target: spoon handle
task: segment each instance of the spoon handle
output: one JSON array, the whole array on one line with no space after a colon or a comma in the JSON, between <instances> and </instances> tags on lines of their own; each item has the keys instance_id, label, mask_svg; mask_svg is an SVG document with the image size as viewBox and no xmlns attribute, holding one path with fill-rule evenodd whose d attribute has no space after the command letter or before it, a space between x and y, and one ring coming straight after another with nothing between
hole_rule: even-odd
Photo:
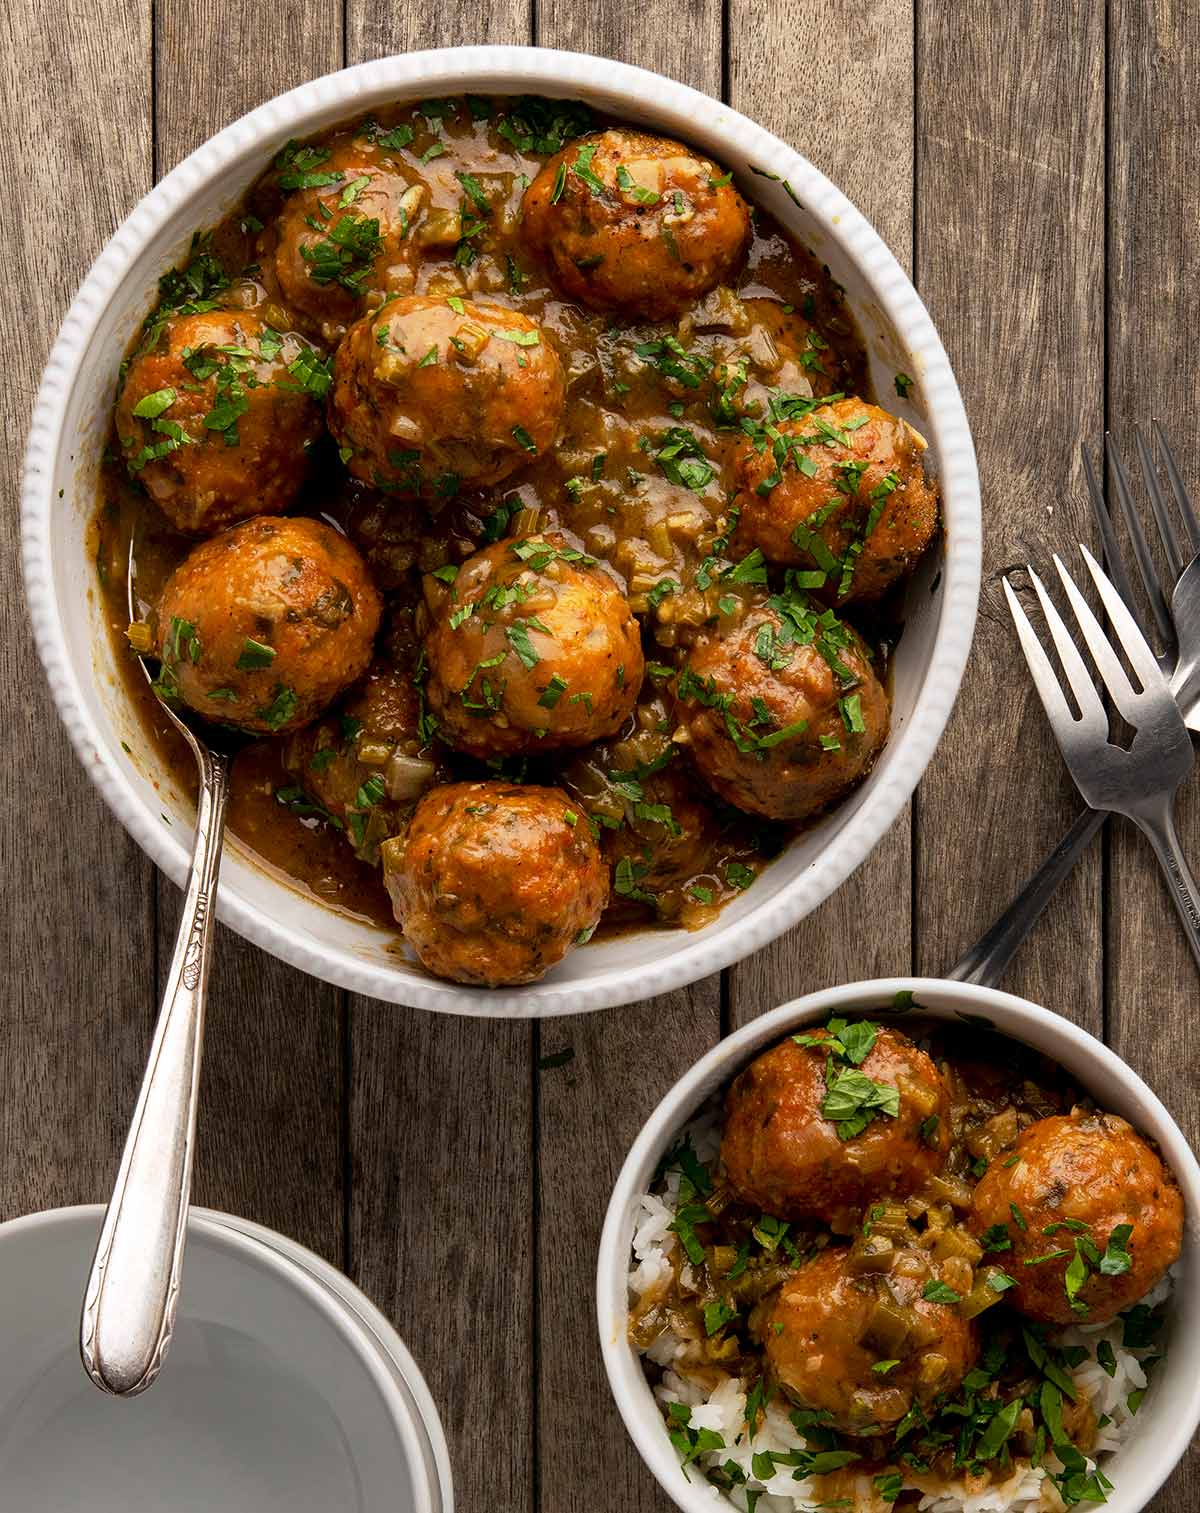
<instances>
[{"instance_id":1,"label":"spoon handle","mask_svg":"<svg viewBox=\"0 0 1200 1513\"><path fill-rule=\"evenodd\" d=\"M84 1294L80 1341L83 1364L94 1383L107 1393L128 1398L145 1390L156 1379L172 1337L185 1241L191 1184L204 1013L217 875L223 840L228 781L228 761L222 754L199 749L200 789L191 870L167 984L141 1089Z\"/></svg>"}]
</instances>

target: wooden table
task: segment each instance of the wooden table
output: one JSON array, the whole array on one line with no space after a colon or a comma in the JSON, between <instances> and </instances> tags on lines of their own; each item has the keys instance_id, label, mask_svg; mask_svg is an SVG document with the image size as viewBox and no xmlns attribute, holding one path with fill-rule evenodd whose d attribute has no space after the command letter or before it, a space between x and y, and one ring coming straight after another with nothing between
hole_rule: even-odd
<instances>
[{"instance_id":1,"label":"wooden table","mask_svg":"<svg viewBox=\"0 0 1200 1513\"><path fill-rule=\"evenodd\" d=\"M580 1019L502 1024L445 1019L359 999L301 976L224 932L218 947L206 1060L196 1198L283 1230L343 1267L391 1316L425 1370L447 1426L462 1513L667 1509L611 1407L594 1340L592 1282L597 1236L611 1181L634 1133L673 1077L723 1032L794 994L851 978L945 968L996 914L1077 808L1020 659L996 582L1005 566L1091 536L1077 458L1078 440L1156 416L1171 428L1190 479L1200 479L1200 427L1193 412L1200 311L1200 34L1189 0L979 0L961 5L912 0L491 0L485 5L403 6L360 0L104 0L68 7L11 0L0 74L10 125L0 142L6 208L0 222L6 454L2 666L7 756L0 838L7 1000L0 1014L0 1217L106 1195L137 1087L176 920L177 898L106 811L66 745L35 658L20 597L16 494L18 455L38 374L68 300L109 233L154 180L211 133L263 99L318 74L386 53L476 41L541 44L611 55L660 70L729 101L790 141L845 188L912 272L954 362L979 446L985 510L985 584L974 654L953 722L910 811L839 894L770 951L682 993ZM1008 984L1103 1035L1148 1079L1195 1139L1196 975L1144 843L1118 825L1077 872L1012 970ZM1200 1504L1200 1464L1193 1454L1152 1507L1182 1513ZM1200 803L1183 805L1185 843L1200 861Z\"/></svg>"}]
</instances>

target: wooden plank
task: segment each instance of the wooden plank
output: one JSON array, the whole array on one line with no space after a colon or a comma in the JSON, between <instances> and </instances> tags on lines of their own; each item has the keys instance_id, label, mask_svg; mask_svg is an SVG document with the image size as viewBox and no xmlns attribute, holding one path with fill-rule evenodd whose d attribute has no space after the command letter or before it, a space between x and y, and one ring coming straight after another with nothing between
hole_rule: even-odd
<instances>
[{"instance_id":1,"label":"wooden plank","mask_svg":"<svg viewBox=\"0 0 1200 1513\"><path fill-rule=\"evenodd\" d=\"M1056 5L1039 0L1027 7L921 8L918 41L917 282L954 362L980 455L985 519L984 587L973 655L954 718L919 791L916 906L917 963L931 974L945 970L983 930L1037 865L1079 808L1020 654L997 580L1007 565L1041 560L1091 536L1078 462L1079 440L1097 438L1103 422L1104 8L1100 0L1078 6L1067 29ZM1066 885L1004 983L1099 1031L1101 1020L1101 858L1096 848ZM1036 66L1013 66L1016 58L1036 59Z\"/></svg>"},{"instance_id":2,"label":"wooden plank","mask_svg":"<svg viewBox=\"0 0 1200 1513\"><path fill-rule=\"evenodd\" d=\"M621 1424L606 1383L593 1322L595 1261L603 1215L612 1184L636 1133L672 1080L720 1036L721 981L717 976L639 1005L542 1025L539 1052L551 1056L570 1045L575 1057L566 1067L545 1070L539 1077L538 1206L538 1510L547 1513L592 1507L598 1448L602 1444L606 1505L640 1513L665 1513L672 1505L641 1462ZM613 3L585 7L566 0L541 0L535 39L542 45L585 51L654 69L719 97L722 83L722 33L720 0L650 0L636 6Z\"/></svg>"},{"instance_id":3,"label":"wooden plank","mask_svg":"<svg viewBox=\"0 0 1200 1513\"><path fill-rule=\"evenodd\" d=\"M1109 324L1109 422L1119 443L1133 456L1132 426L1158 419L1167 431L1195 500L1200 500L1200 441L1191 404L1200 320L1200 292L1187 272L1194 262L1195 229L1200 210L1200 102L1194 85L1200 50L1193 9L1183 0L1157 0L1149 6L1120 0L1110 10L1108 274ZM1162 1097L1194 1147L1200 1142L1200 1113L1195 1094L1193 1005L1197 991L1196 969L1148 847L1127 823L1115 822L1111 839L1107 944L1107 1007L1110 1042ZM1200 1505L1200 1455L1195 1446L1149 1508L1155 1513L1183 1513ZM1183 791L1178 818L1183 847L1194 867L1200 857L1200 799L1194 780Z\"/></svg>"},{"instance_id":4,"label":"wooden plank","mask_svg":"<svg viewBox=\"0 0 1200 1513\"><path fill-rule=\"evenodd\" d=\"M343 41L341 8L337 0L250 0L232 5L228 0L155 0L156 173L160 176L213 133L267 99L341 66ZM218 48L219 65L199 66L196 47L203 38Z\"/></svg>"},{"instance_id":5,"label":"wooden plank","mask_svg":"<svg viewBox=\"0 0 1200 1513\"><path fill-rule=\"evenodd\" d=\"M17 0L6 16L8 45L0 53L0 80L11 126L0 141L0 166L26 206L0 222L0 252L10 289L38 293L9 301L4 327L9 377L0 394L6 447L2 461L4 528L0 535L0 675L7 693L5 748L10 780L0 800L0 863L6 883L0 968L9 987L0 1032L0 1218L57 1205L94 1201L111 1181L138 1080L154 991L150 972L154 933L152 868L101 803L67 743L36 657L23 603L17 526L19 453L37 383L55 331L88 266L125 212L150 184L149 9L100 0L81 15ZM85 111L63 104L87 100Z\"/></svg>"},{"instance_id":6,"label":"wooden plank","mask_svg":"<svg viewBox=\"0 0 1200 1513\"><path fill-rule=\"evenodd\" d=\"M791 0L764 9L749 0L732 0L729 25L731 103L789 142L829 176L869 218L904 266L912 267L913 0L884 0L872 6L848 8L827 0L814 4ZM911 971L911 814L907 808L869 858L837 893L785 937L729 971L731 1015L735 1027L789 999L835 983Z\"/></svg>"},{"instance_id":7,"label":"wooden plank","mask_svg":"<svg viewBox=\"0 0 1200 1513\"><path fill-rule=\"evenodd\" d=\"M338 1263L343 1257L342 994L220 929L210 989L197 1163L196 1200L252 1218L290 1235ZM341 18L335 7L256 0L238 7L237 27L270 43L262 49L225 48L220 69L196 68L196 37L225 35L231 12L219 0L162 0L155 8L156 167L160 175L203 140L266 97L337 66L341 56ZM178 917L179 894L166 879L159 878L159 976L168 969Z\"/></svg>"},{"instance_id":8,"label":"wooden plank","mask_svg":"<svg viewBox=\"0 0 1200 1513\"><path fill-rule=\"evenodd\" d=\"M460 1020L352 999L349 1129L354 1173L350 1220L350 1270L356 1281L393 1318L425 1373L447 1429L458 1507L512 1513L530 1508L535 1481L533 1375L533 1030L528 1023ZM463 41L527 42L532 14L526 0L499 0L480 27L476 12L445 7L431 13L348 0L346 61Z\"/></svg>"}]
</instances>

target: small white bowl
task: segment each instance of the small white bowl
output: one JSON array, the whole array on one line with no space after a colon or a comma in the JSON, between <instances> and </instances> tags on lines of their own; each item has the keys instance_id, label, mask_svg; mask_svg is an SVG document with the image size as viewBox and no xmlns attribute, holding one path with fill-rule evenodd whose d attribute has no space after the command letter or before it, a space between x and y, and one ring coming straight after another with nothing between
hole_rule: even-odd
<instances>
[{"instance_id":1,"label":"small white bowl","mask_svg":"<svg viewBox=\"0 0 1200 1513\"><path fill-rule=\"evenodd\" d=\"M203 1209L191 1211L183 1296L171 1352L160 1379L147 1394L125 1402L106 1397L87 1379L78 1356L78 1319L82 1289L103 1213L95 1205L35 1214L0 1226L0 1503L21 1513L60 1513L85 1506L89 1513L128 1513L131 1508L180 1513L452 1513L453 1501L445 1442L432 1400L410 1356L371 1303L317 1258L272 1232Z\"/></svg>"},{"instance_id":2,"label":"small white bowl","mask_svg":"<svg viewBox=\"0 0 1200 1513\"><path fill-rule=\"evenodd\" d=\"M627 1429L645 1463L678 1507L688 1513L707 1513L734 1506L705 1481L685 1479L637 1353L628 1340L628 1277L634 1214L664 1152L705 1101L763 1050L795 1029L825 1021L832 1014L861 1009L894 1022L896 993L912 991L924 1016L949 1021L977 1015L999 1031L1053 1058L1106 1109L1118 1114L1156 1141L1178 1180L1186 1204L1184 1245L1163 1337L1168 1356L1156 1370L1130 1439L1103 1466L1115 1486L1104 1513L1140 1513L1187 1449L1200 1420L1200 1165L1175 1122L1141 1078L1099 1040L1057 1015L1025 999L992 989L939 979L897 978L855 983L811 994L779 1007L721 1041L676 1082L643 1126L618 1176L600 1242L597 1283L598 1325L609 1383Z\"/></svg>"},{"instance_id":3,"label":"small white bowl","mask_svg":"<svg viewBox=\"0 0 1200 1513\"><path fill-rule=\"evenodd\" d=\"M868 780L850 799L791 845L750 889L701 932L630 932L574 952L541 983L516 991L475 989L435 980L402 957L390 933L336 914L264 870L236 842L225 848L218 914L245 937L315 976L369 996L443 1011L503 1017L572 1012L646 998L712 973L770 942L824 900L859 865L899 815L936 748L954 702L972 638L979 589L981 524L978 479L970 432L945 350L910 281L869 224L834 185L786 144L722 103L657 74L586 55L523 47L471 47L384 58L321 78L268 102L213 137L162 180L125 220L102 252L70 308L44 374L28 441L22 499L22 537L26 591L36 641L56 703L79 757L115 814L142 848L179 885L186 872L193 811L144 735L122 687L100 611L88 535L119 362L134 329L153 302L157 276L182 256L194 231L218 221L286 142L389 101L467 93L580 97L598 109L693 142L734 170L740 186L813 249L845 287L868 350L872 385L885 404L910 418L929 440L929 463L941 482L946 533L942 557L931 554L911 583L894 671L893 734ZM893 379L902 369L917 380L909 400L897 399Z\"/></svg>"}]
</instances>

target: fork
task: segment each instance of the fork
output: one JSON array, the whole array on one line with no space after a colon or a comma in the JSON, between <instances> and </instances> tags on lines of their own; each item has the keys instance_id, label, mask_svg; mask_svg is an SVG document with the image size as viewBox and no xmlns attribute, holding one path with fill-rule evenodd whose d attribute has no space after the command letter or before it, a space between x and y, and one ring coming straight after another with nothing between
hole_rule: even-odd
<instances>
[{"instance_id":1,"label":"fork","mask_svg":"<svg viewBox=\"0 0 1200 1513\"><path fill-rule=\"evenodd\" d=\"M1127 750L1110 740L1108 714L1081 654L1037 573L1027 569L1078 712L1073 713L1051 662L1007 577L1002 583L1023 650L1053 732L1076 785L1091 808L1124 814L1145 833L1161 865L1193 955L1200 965L1200 893L1184 857L1174 823L1175 794L1196 761L1187 727L1166 675L1121 596L1085 546L1079 547L1115 634L1141 689L1134 688L1113 646L1059 556L1052 558L1079 630L1109 696L1134 735Z\"/></svg>"},{"instance_id":2,"label":"fork","mask_svg":"<svg viewBox=\"0 0 1200 1513\"><path fill-rule=\"evenodd\" d=\"M1127 472L1111 436L1106 437L1106 450L1119 502L1161 650L1156 660L1169 681L1189 729L1200 734L1200 555L1200 517L1193 506L1165 433L1156 421L1153 436L1162 459L1172 498L1184 529L1182 538L1172 522L1159 485L1153 454L1140 429L1135 430L1138 459L1167 566L1167 576L1158 576L1146 532L1135 506ZM946 975L952 980L994 985L1064 880L1107 820L1107 811L1086 809L1004 912ZM1129 609L1137 616L1133 591L1103 491L1087 449L1080 448L1089 498L1103 543L1108 570ZM1140 619L1143 632L1150 628Z\"/></svg>"}]
</instances>

